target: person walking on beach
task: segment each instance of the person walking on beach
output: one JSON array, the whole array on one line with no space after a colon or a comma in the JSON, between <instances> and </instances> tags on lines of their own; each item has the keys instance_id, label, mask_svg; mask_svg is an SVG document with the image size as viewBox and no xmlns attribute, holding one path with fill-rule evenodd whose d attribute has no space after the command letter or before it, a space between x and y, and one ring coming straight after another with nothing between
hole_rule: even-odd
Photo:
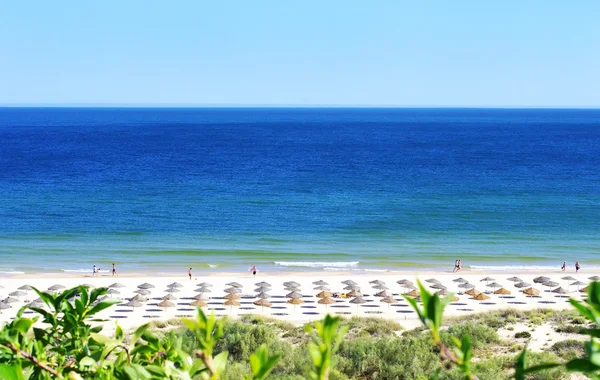
<instances>
[{"instance_id":1,"label":"person walking on beach","mask_svg":"<svg viewBox=\"0 0 600 380\"><path fill-rule=\"evenodd\" d=\"M562 266L561 267L562 272L565 272L566 268L566 262L563 262Z\"/></svg>"},{"instance_id":2,"label":"person walking on beach","mask_svg":"<svg viewBox=\"0 0 600 380\"><path fill-rule=\"evenodd\" d=\"M190 280L192 280L192 268L190 267L188 271L188 275Z\"/></svg>"},{"instance_id":3,"label":"person walking on beach","mask_svg":"<svg viewBox=\"0 0 600 380\"><path fill-rule=\"evenodd\" d=\"M575 263L576 274L577 272L578 274L578 272L580 269L580 265L578 261Z\"/></svg>"},{"instance_id":4,"label":"person walking on beach","mask_svg":"<svg viewBox=\"0 0 600 380\"><path fill-rule=\"evenodd\" d=\"M93 277L97 276L97 270L96 265L93 265Z\"/></svg>"},{"instance_id":5,"label":"person walking on beach","mask_svg":"<svg viewBox=\"0 0 600 380\"><path fill-rule=\"evenodd\" d=\"M453 269L453 272L457 272L459 269L459 260L457 260L459 259L455 260L455 265Z\"/></svg>"},{"instance_id":6,"label":"person walking on beach","mask_svg":"<svg viewBox=\"0 0 600 380\"><path fill-rule=\"evenodd\" d=\"M257 269L256 266L252 266L251 271L254 277L255 277L257 273Z\"/></svg>"},{"instance_id":7,"label":"person walking on beach","mask_svg":"<svg viewBox=\"0 0 600 380\"><path fill-rule=\"evenodd\" d=\"M117 275L118 276L116 269L116 267L114 263L112 265L112 274L113 276Z\"/></svg>"}]
</instances>

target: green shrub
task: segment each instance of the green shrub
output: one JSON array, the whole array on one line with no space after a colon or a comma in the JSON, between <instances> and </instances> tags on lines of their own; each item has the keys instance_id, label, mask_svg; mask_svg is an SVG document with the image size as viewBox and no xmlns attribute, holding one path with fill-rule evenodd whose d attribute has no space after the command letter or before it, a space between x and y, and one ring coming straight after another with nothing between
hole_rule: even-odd
<instances>
[{"instance_id":1,"label":"green shrub","mask_svg":"<svg viewBox=\"0 0 600 380\"><path fill-rule=\"evenodd\" d=\"M464 323L461 324L450 326L446 331L442 332L442 340L448 345L453 345L451 337L452 335L460 340L465 336L469 336L473 347L478 348L482 347L488 344L499 343L500 339L496 330L490 327L473 323Z\"/></svg>"},{"instance_id":2,"label":"green shrub","mask_svg":"<svg viewBox=\"0 0 600 380\"><path fill-rule=\"evenodd\" d=\"M570 360L577 357L583 357L585 353L584 348L584 343L580 341L574 340L565 340L558 342L554 343L550 349L550 351L556 354L560 358L564 360Z\"/></svg>"},{"instance_id":3,"label":"green shrub","mask_svg":"<svg viewBox=\"0 0 600 380\"><path fill-rule=\"evenodd\" d=\"M560 333L579 334L584 334L586 330L587 329L581 326L571 325L560 325L555 328L555 331Z\"/></svg>"},{"instance_id":4,"label":"green shrub","mask_svg":"<svg viewBox=\"0 0 600 380\"><path fill-rule=\"evenodd\" d=\"M515 338L518 339L526 339L531 338L531 333L530 333L526 331L523 331L515 333Z\"/></svg>"}]
</instances>

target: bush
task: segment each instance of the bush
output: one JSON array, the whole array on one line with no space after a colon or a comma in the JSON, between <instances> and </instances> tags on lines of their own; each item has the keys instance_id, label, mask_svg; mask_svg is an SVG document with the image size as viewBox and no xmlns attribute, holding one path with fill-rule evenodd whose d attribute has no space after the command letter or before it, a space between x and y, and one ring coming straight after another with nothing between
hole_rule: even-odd
<instances>
[{"instance_id":1,"label":"bush","mask_svg":"<svg viewBox=\"0 0 600 380\"><path fill-rule=\"evenodd\" d=\"M555 328L555 331L560 333L579 334L584 334L586 330L587 329L581 326L569 325L560 325Z\"/></svg>"},{"instance_id":2,"label":"bush","mask_svg":"<svg viewBox=\"0 0 600 380\"><path fill-rule=\"evenodd\" d=\"M470 337L472 346L475 348L480 348L488 344L499 343L500 339L496 330L490 327L473 323L464 323L462 324L450 326L447 330L442 333L442 340L448 345L454 345L451 336L458 338L460 340L465 335Z\"/></svg>"},{"instance_id":3,"label":"bush","mask_svg":"<svg viewBox=\"0 0 600 380\"><path fill-rule=\"evenodd\" d=\"M341 323L349 325L349 333L348 338L355 336L365 336L365 334L372 337L383 337L396 336L396 332L402 330L402 326L398 323L389 319L377 318L367 318L353 317L348 320Z\"/></svg>"},{"instance_id":4,"label":"bush","mask_svg":"<svg viewBox=\"0 0 600 380\"><path fill-rule=\"evenodd\" d=\"M526 331L523 331L515 333L515 338L518 339L526 339L531 338L531 333L530 333Z\"/></svg>"},{"instance_id":5,"label":"bush","mask_svg":"<svg viewBox=\"0 0 600 380\"><path fill-rule=\"evenodd\" d=\"M584 343L580 341L574 340L565 340L558 342L554 343L550 349L550 351L556 354L560 358L564 360L570 360L579 357L583 357L585 353L584 347Z\"/></svg>"}]
</instances>

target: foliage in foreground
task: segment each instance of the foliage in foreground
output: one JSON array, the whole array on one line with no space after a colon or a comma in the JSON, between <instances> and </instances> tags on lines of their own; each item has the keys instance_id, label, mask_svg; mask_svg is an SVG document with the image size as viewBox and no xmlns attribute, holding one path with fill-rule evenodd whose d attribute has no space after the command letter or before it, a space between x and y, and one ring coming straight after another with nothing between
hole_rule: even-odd
<instances>
[{"instance_id":1,"label":"foliage in foreground","mask_svg":"<svg viewBox=\"0 0 600 380\"><path fill-rule=\"evenodd\" d=\"M569 316L581 326L590 320L595 328L580 328L591 337L588 342L565 341L554 345L552 351L568 362L559 364L554 353L533 353L523 350L518 356L493 356L473 361L473 356L488 347L501 344L495 328L471 322L456 324L442 330L443 311L449 300L430 293L420 285L422 306L413 298L408 298L428 333L413 331L398 339L399 325L391 321L351 319L347 320L326 316L324 320L299 328L280 322L264 323L260 317L247 317L237 321L206 316L200 309L194 320L183 320L183 328L163 334L153 332L150 324L141 326L128 338L118 326L113 338L101 335L102 328L90 326L96 314L119 301L100 299L107 289L88 290L81 287L71 289L57 295L36 291L48 307L31 309L40 315L33 318L23 317L25 309L20 310L15 320L0 329L0 379L230 379L347 379L351 378L396 379L505 379L510 371L514 379L567 379L567 371L581 372L594 379L600 378L600 283L592 283L589 288L587 302L570 301L581 316ZM45 328L35 323L39 318Z\"/></svg>"}]
</instances>

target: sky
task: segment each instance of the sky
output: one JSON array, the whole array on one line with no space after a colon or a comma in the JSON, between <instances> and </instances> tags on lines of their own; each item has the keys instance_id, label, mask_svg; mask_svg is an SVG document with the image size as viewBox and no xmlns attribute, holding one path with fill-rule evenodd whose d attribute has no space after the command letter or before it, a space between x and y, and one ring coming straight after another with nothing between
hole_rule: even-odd
<instances>
[{"instance_id":1,"label":"sky","mask_svg":"<svg viewBox=\"0 0 600 380\"><path fill-rule=\"evenodd\" d=\"M414 1L383 0L379 1L330 0L274 1L155 1L149 0L105 1L0 1L0 105L60 105L323 106L590 107L600 107L600 0Z\"/></svg>"}]
</instances>

